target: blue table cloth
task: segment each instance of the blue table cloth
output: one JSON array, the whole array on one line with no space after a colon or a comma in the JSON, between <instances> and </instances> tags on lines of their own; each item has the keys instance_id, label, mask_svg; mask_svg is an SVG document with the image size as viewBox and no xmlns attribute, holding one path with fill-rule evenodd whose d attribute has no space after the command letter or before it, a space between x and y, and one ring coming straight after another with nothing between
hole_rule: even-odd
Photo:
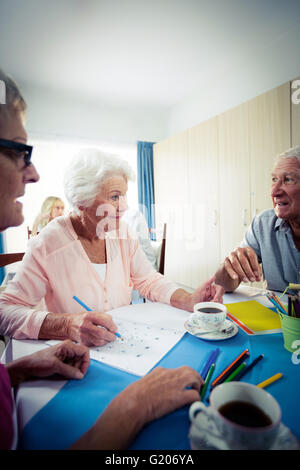
<instances>
[{"instance_id":1,"label":"blue table cloth","mask_svg":"<svg viewBox=\"0 0 300 470\"><path fill-rule=\"evenodd\" d=\"M282 411L282 422L300 439L300 410L298 402L300 386L300 365L293 358L292 354L284 349L282 334L248 335L240 330L235 337L222 341L204 341L186 333L180 341L157 365L170 368L188 365L200 372L213 349L220 348L212 380L220 374L242 351L248 348L250 354L248 364L259 355L263 353L264 357L242 380L249 383L256 384L279 372L283 373L283 377L269 386L267 390L279 401ZM138 377L92 360L85 378L80 381L70 380L25 426L20 437L19 449L66 449L91 427L101 413L112 399L129 384L138 379ZM189 407L186 406L155 421L146 426L133 442L130 449L153 450L190 450L188 435L190 425L188 414Z\"/></svg>"}]
</instances>

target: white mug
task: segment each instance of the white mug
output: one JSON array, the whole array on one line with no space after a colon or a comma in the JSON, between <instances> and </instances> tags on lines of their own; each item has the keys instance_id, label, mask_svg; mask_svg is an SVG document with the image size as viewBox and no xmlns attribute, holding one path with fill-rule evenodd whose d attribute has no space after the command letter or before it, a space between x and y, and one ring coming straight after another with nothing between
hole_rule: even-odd
<instances>
[{"instance_id":1,"label":"white mug","mask_svg":"<svg viewBox=\"0 0 300 470\"><path fill-rule=\"evenodd\" d=\"M189 319L193 326L198 327L205 331L213 331L220 330L225 322L227 313L227 309L225 305L219 303L213 302L202 302L194 305L194 312L190 315Z\"/></svg>"},{"instance_id":2,"label":"white mug","mask_svg":"<svg viewBox=\"0 0 300 470\"><path fill-rule=\"evenodd\" d=\"M275 441L279 428L281 420L281 410L277 401L266 391L251 384L240 382L230 382L218 385L212 392L210 396L210 406L206 407L202 402L194 402L191 406L189 412L191 423L191 427L189 435L192 449L198 449L204 434L208 440L219 443L218 448L240 450L256 450L269 449ZM223 406L228 403L237 401L247 403L255 406L264 412L270 420L270 424L260 427L252 427L239 424L222 415L219 410ZM202 413L204 413L205 421L203 419Z\"/></svg>"}]
</instances>

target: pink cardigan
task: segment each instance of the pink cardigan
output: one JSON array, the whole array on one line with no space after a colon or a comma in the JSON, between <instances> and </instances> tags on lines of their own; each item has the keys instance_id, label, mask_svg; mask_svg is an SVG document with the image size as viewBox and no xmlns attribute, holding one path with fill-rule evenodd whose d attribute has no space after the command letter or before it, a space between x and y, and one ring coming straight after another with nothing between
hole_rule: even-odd
<instances>
[{"instance_id":1,"label":"pink cardigan","mask_svg":"<svg viewBox=\"0 0 300 470\"><path fill-rule=\"evenodd\" d=\"M28 242L28 248L19 270L0 297L0 333L20 339L37 339L40 328L48 312L57 313L78 313L85 310L71 298L76 295L93 310L101 312L106 312L118 307L130 304L132 289L139 290L142 295L150 300L166 303L170 303L171 294L179 287L154 270L127 224L121 222L123 238L117 237L115 232L106 233L107 270L104 284L93 266L83 248L74 230L69 216L56 218L46 226L39 234ZM44 298L45 303L41 302Z\"/></svg>"}]
</instances>

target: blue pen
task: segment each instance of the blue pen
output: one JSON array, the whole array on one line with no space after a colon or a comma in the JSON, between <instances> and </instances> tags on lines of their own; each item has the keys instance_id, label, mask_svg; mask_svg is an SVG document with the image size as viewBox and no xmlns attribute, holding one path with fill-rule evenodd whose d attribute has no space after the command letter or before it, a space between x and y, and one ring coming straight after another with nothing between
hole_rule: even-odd
<instances>
[{"instance_id":1,"label":"blue pen","mask_svg":"<svg viewBox=\"0 0 300 470\"><path fill-rule=\"evenodd\" d=\"M92 311L92 309L91 309L83 302L76 296L73 296L73 299L79 303L83 308L88 311ZM121 339L122 339L121 335L117 332L114 334Z\"/></svg>"},{"instance_id":2,"label":"blue pen","mask_svg":"<svg viewBox=\"0 0 300 470\"><path fill-rule=\"evenodd\" d=\"M216 350L212 351L201 373L201 377L202 377L204 381L206 378L206 376L213 362L214 364L220 351L218 347Z\"/></svg>"}]
</instances>

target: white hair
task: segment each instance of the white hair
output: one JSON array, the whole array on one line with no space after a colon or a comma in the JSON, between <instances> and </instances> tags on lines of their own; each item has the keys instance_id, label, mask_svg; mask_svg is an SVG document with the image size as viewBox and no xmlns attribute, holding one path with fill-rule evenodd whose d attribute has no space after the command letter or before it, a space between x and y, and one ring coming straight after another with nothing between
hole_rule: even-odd
<instances>
[{"instance_id":1,"label":"white hair","mask_svg":"<svg viewBox=\"0 0 300 470\"><path fill-rule=\"evenodd\" d=\"M113 155L94 149L83 149L77 153L65 170L64 178L63 182L65 195L71 207L75 212L79 213L79 206L90 207L94 202L101 188L102 183L108 176L115 175L121 175L128 181L135 181L135 174L127 161Z\"/></svg>"},{"instance_id":2,"label":"white hair","mask_svg":"<svg viewBox=\"0 0 300 470\"><path fill-rule=\"evenodd\" d=\"M296 158L298 161L300 167L300 145L293 147L280 154L276 157L276 164L280 159L285 158Z\"/></svg>"}]
</instances>

